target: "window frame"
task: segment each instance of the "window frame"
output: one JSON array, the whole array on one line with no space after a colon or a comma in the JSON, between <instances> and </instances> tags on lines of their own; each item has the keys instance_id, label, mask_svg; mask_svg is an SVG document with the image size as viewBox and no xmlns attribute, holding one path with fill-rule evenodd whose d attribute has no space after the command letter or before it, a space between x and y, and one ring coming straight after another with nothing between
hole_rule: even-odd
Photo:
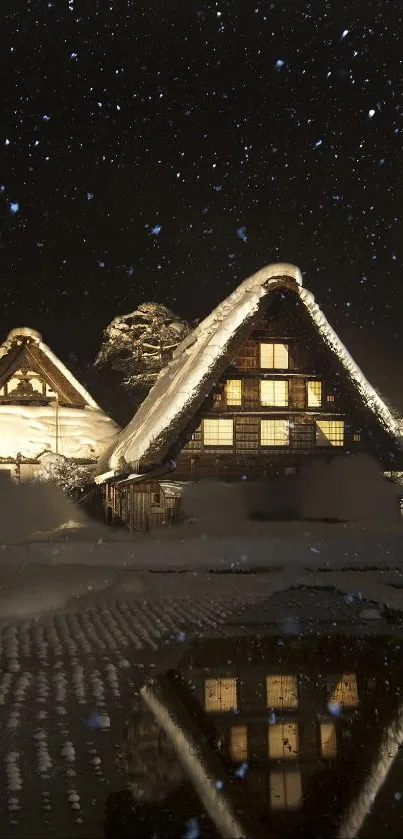
<instances>
[{"instance_id":1,"label":"window frame","mask_svg":"<svg viewBox=\"0 0 403 839\"><path fill-rule=\"evenodd\" d=\"M260 420L259 439L260 447L261 449L276 448L276 449L281 448L285 449L290 447L290 420L287 418L269 418L261 417ZM263 423L269 424L284 423L287 430L287 442L263 442ZM274 433L274 441L275 439L275 431ZM269 427L267 424L267 428Z\"/></svg>"},{"instance_id":2,"label":"window frame","mask_svg":"<svg viewBox=\"0 0 403 839\"><path fill-rule=\"evenodd\" d=\"M322 407L323 399L323 385L321 380L313 379L306 379L306 404L307 408L318 408ZM314 386L319 385L320 392L319 401L315 402L314 403L310 402L310 386Z\"/></svg>"},{"instance_id":3,"label":"window frame","mask_svg":"<svg viewBox=\"0 0 403 839\"><path fill-rule=\"evenodd\" d=\"M240 378L228 378L225 383L225 395L226 405L229 407L242 407L243 401L243 380ZM228 383L234 383L239 384L239 401L228 401Z\"/></svg>"},{"instance_id":4,"label":"window frame","mask_svg":"<svg viewBox=\"0 0 403 839\"><path fill-rule=\"evenodd\" d=\"M343 448L345 445L346 425L344 419L336 419L338 420L321 418L315 421L315 444L317 448ZM330 436L326 436L326 432L322 427L323 424L329 426L329 435L332 434L330 426L342 426L342 432L340 438L336 429L334 431L332 440Z\"/></svg>"},{"instance_id":5,"label":"window frame","mask_svg":"<svg viewBox=\"0 0 403 839\"><path fill-rule=\"evenodd\" d=\"M290 351L289 344L287 343L276 341L266 341L264 340L259 342L259 369L264 370L290 370ZM276 347L280 347L283 349L278 351L279 354L286 349L287 357L287 364L284 366L276 363ZM272 347L272 355L271 364L267 365L263 364L263 347Z\"/></svg>"},{"instance_id":6,"label":"window frame","mask_svg":"<svg viewBox=\"0 0 403 839\"><path fill-rule=\"evenodd\" d=\"M289 407L289 379L261 379L259 381L259 391L260 407ZM264 385L273 386L273 396L272 401L263 401L263 397L262 390ZM276 401L276 396L275 391L278 384L285 385L285 389L284 397L286 401Z\"/></svg>"},{"instance_id":7,"label":"window frame","mask_svg":"<svg viewBox=\"0 0 403 839\"><path fill-rule=\"evenodd\" d=\"M204 680L204 709L206 713L232 713L239 710L239 696L238 677L223 676L221 677L209 677ZM221 707L222 693L221 692L224 685L224 690L228 687L231 691L232 695L235 694L235 705L226 705L226 707ZM213 698L208 694L209 686L213 688L213 684L220 691L220 698L219 707L216 707L217 703L208 708L208 698Z\"/></svg>"},{"instance_id":8,"label":"window frame","mask_svg":"<svg viewBox=\"0 0 403 839\"><path fill-rule=\"evenodd\" d=\"M235 433L234 424L234 419L222 417L217 418L211 417L207 417L203 419L203 426L202 439L203 449L211 450L212 449L218 449L229 450L234 448ZM231 424L231 442L206 442L205 436L206 428L206 423L216 424L223 423Z\"/></svg>"}]
</instances>

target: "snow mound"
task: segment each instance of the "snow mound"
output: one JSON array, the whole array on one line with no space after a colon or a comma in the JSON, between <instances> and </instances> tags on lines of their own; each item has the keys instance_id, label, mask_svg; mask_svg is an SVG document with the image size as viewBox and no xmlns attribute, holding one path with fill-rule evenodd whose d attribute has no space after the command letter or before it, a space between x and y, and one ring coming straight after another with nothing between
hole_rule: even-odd
<instances>
[{"instance_id":1,"label":"snow mound","mask_svg":"<svg viewBox=\"0 0 403 839\"><path fill-rule=\"evenodd\" d=\"M51 483L31 482L19 485L13 482L7 474L0 471L0 544L13 544L26 541L57 538L61 539L76 538L94 541L125 538L126 532L119 533L112 531L103 524L89 518L83 510L66 496L61 489Z\"/></svg>"}]
</instances>

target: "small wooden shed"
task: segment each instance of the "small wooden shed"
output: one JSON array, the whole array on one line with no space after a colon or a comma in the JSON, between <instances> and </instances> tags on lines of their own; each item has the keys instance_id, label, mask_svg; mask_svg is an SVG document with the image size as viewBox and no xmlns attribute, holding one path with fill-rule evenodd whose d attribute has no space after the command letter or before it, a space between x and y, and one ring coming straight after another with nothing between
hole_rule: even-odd
<instances>
[{"instance_id":1,"label":"small wooden shed","mask_svg":"<svg viewBox=\"0 0 403 839\"><path fill-rule=\"evenodd\" d=\"M179 520L181 490L179 486L170 483L135 475L126 478L115 483L111 482L104 483L104 498L107 522L111 524L124 524L129 531L147 531L159 526L170 524Z\"/></svg>"}]
</instances>

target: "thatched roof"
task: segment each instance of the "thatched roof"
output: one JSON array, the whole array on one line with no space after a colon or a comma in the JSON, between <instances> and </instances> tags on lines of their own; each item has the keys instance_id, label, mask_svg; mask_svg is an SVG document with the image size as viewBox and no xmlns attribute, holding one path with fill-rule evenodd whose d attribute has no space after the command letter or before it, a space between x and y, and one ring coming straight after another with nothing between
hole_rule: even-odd
<instances>
[{"instance_id":1,"label":"thatched roof","mask_svg":"<svg viewBox=\"0 0 403 839\"><path fill-rule=\"evenodd\" d=\"M362 402L373 414L379 424L400 446L403 442L401 421L391 411L367 380L323 314L311 293L303 287L299 269L293 265L280 263L266 266L240 284L236 290L213 310L177 348L170 363L160 374L155 384L128 426L122 431L113 447L103 457L100 464L101 472L117 472L127 465L136 470L141 462L162 463L175 440L202 404L214 384L221 376L245 339L267 303L269 295L278 289L285 288L294 291L305 308L321 338L337 358Z\"/></svg>"}]
</instances>

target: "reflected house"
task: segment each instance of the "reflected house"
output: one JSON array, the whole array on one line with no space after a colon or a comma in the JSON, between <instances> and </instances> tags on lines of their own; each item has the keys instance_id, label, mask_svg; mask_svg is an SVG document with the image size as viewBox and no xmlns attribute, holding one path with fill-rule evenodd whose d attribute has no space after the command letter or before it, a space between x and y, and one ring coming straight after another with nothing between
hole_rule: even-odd
<instances>
[{"instance_id":1,"label":"reflected house","mask_svg":"<svg viewBox=\"0 0 403 839\"><path fill-rule=\"evenodd\" d=\"M334 820L347 803L358 767L365 767L373 754L373 742L381 730L382 717L388 719L403 683L398 645L386 639L359 639L321 638L316 649L314 639L281 639L263 635L259 638L220 638L197 642L181 663L180 671L198 704L203 708L214 730L223 755L236 774L239 769L239 794L262 820L267 818L278 836L289 835L288 831L302 825L308 833L320 799L322 827ZM372 746L366 758L368 743ZM374 713L378 724L374 728Z\"/></svg>"},{"instance_id":2,"label":"reflected house","mask_svg":"<svg viewBox=\"0 0 403 839\"><path fill-rule=\"evenodd\" d=\"M372 456L383 470L392 475L403 468L402 426L365 378L316 303L312 294L303 287L299 269L292 265L280 264L267 266L243 282L175 349L173 356L133 418L101 460L97 482L102 488L106 518L123 520L129 530L143 530L178 519L182 484L198 481L233 482L247 479L249 483L295 474L319 455L327 461L341 455L362 453Z\"/></svg>"}]
</instances>

